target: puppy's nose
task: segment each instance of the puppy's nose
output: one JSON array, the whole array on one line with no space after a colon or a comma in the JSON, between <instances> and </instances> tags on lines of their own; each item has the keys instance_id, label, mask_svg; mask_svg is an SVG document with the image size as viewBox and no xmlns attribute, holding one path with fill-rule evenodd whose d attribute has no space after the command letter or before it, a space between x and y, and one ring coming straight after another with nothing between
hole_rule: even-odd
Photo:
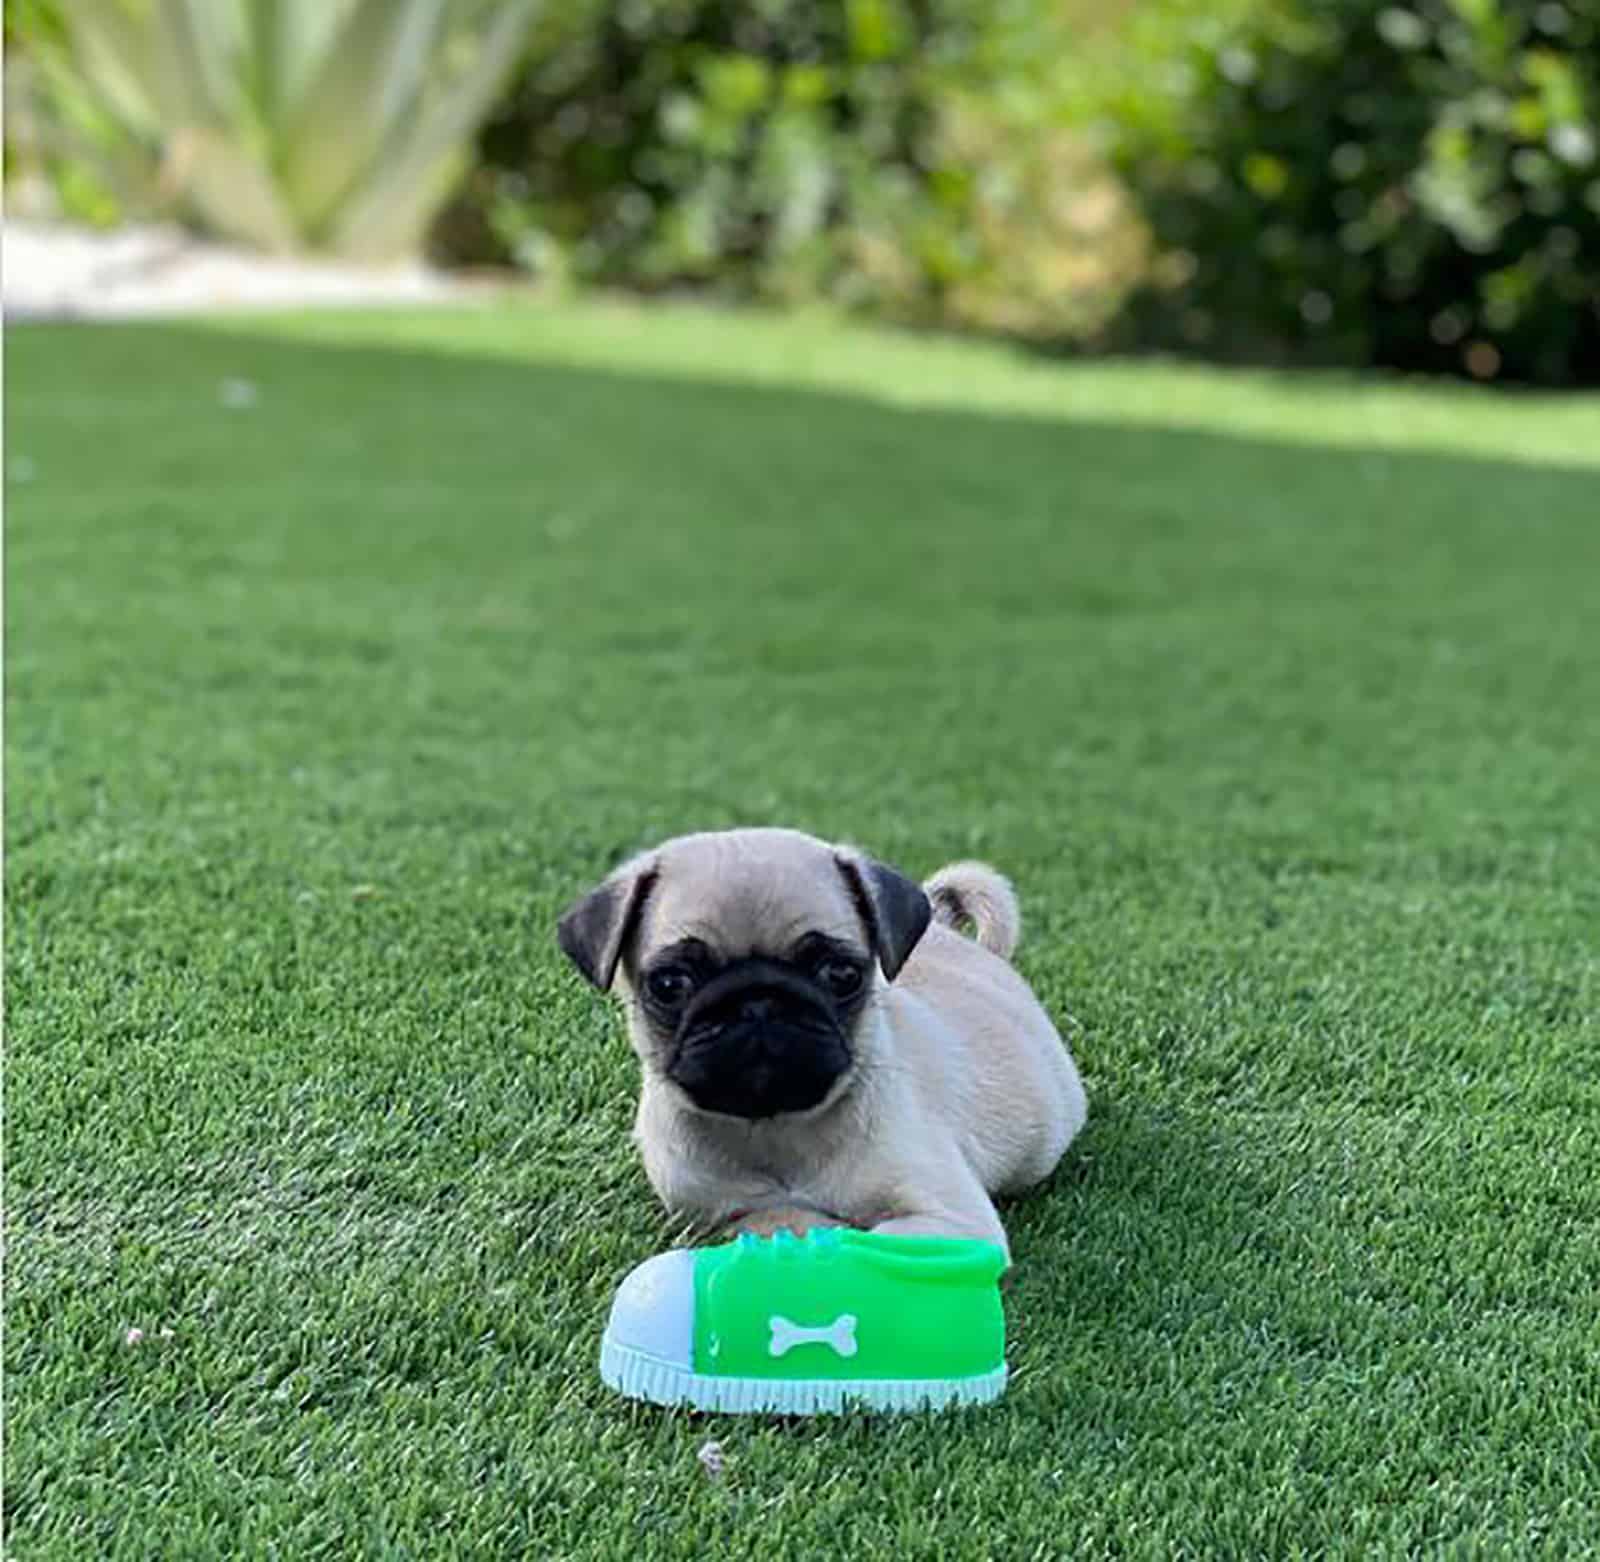
<instances>
[{"instance_id":1,"label":"puppy's nose","mask_svg":"<svg viewBox=\"0 0 1600 1562\"><path fill-rule=\"evenodd\" d=\"M771 1019L778 1011L778 1001L776 997L766 994L758 994L742 999L740 1006L740 1014L742 1019L750 1021L761 1021Z\"/></svg>"}]
</instances>

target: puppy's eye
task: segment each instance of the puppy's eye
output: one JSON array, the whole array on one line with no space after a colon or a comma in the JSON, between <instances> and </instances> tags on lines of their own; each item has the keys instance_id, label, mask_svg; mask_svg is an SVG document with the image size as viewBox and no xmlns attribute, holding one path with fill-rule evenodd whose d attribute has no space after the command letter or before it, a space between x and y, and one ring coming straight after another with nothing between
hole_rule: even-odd
<instances>
[{"instance_id":1,"label":"puppy's eye","mask_svg":"<svg viewBox=\"0 0 1600 1562\"><path fill-rule=\"evenodd\" d=\"M682 967L666 966L650 972L646 979L647 990L652 999L664 1007L673 1008L685 1003L695 985L692 975Z\"/></svg>"},{"instance_id":2,"label":"puppy's eye","mask_svg":"<svg viewBox=\"0 0 1600 1562\"><path fill-rule=\"evenodd\" d=\"M817 972L819 978L835 998L846 999L856 995L862 984L862 972L853 962L831 958L820 965Z\"/></svg>"}]
</instances>

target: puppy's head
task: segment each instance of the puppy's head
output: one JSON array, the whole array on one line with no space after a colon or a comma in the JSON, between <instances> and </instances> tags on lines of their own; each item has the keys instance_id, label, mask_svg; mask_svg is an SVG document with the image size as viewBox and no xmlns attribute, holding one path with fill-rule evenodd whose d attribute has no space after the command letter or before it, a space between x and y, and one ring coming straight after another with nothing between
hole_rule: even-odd
<instances>
[{"instance_id":1,"label":"puppy's head","mask_svg":"<svg viewBox=\"0 0 1600 1562\"><path fill-rule=\"evenodd\" d=\"M629 1000L630 1034L646 1068L672 1081L698 1109L752 1120L811 1110L846 1087L866 1032L861 1022L876 982L893 980L928 926L930 902L914 882L852 849L836 847L797 832L762 829L682 836L625 865L568 911L559 924L559 944L592 984L604 990L620 981Z\"/></svg>"}]
</instances>

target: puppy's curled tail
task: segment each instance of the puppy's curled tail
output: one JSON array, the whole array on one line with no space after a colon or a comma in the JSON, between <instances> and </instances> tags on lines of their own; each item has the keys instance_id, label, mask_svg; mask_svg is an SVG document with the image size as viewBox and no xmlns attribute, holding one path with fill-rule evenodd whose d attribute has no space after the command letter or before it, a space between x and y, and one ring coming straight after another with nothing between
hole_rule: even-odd
<instances>
[{"instance_id":1,"label":"puppy's curled tail","mask_svg":"<svg viewBox=\"0 0 1600 1562\"><path fill-rule=\"evenodd\" d=\"M970 926L980 947L1008 960L1016 949L1021 929L1021 918L1018 900L1010 882L988 864L966 860L943 867L922 885L931 903L935 920L960 932Z\"/></svg>"}]
</instances>

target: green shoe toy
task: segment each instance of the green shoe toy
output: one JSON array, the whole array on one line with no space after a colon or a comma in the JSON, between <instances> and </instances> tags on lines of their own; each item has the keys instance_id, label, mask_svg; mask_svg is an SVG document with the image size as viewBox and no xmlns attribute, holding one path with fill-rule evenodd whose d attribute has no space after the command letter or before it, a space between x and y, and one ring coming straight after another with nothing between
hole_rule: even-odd
<instances>
[{"instance_id":1,"label":"green shoe toy","mask_svg":"<svg viewBox=\"0 0 1600 1562\"><path fill-rule=\"evenodd\" d=\"M632 1270L616 1293L601 1349L602 1380L628 1397L703 1410L805 1414L858 1407L881 1410L936 1409L995 1401L1005 1389L1004 1318L996 1281L1008 1265L1000 1247L978 1240L889 1235L823 1227L801 1237L782 1231L769 1239L746 1234L723 1246L663 1252Z\"/></svg>"}]
</instances>

